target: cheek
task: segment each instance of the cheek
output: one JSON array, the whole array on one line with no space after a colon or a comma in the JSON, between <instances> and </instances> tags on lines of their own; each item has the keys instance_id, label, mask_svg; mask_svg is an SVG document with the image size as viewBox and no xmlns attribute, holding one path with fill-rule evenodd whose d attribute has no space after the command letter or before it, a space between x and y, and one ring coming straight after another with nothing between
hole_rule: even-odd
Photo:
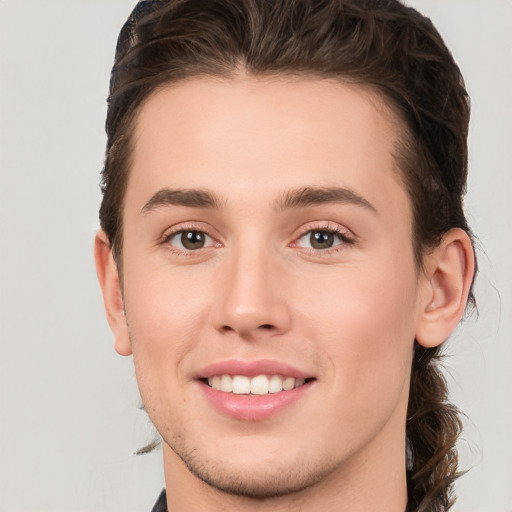
<instances>
[{"instance_id":1,"label":"cheek","mask_svg":"<svg viewBox=\"0 0 512 512\"><path fill-rule=\"evenodd\" d=\"M391 417L403 422L406 410L414 341L414 305L415 295L414 276L405 279L389 271L389 266L386 271L356 272L332 282L328 300L315 302L316 330L310 329L309 335L314 336L319 350L329 367L325 381L326 395L331 413L329 424L332 431L342 431L356 439L367 439L382 430ZM333 449L342 449L342 435L333 442ZM325 418L319 410L319 417Z\"/></svg>"},{"instance_id":2,"label":"cheek","mask_svg":"<svg viewBox=\"0 0 512 512\"><path fill-rule=\"evenodd\" d=\"M413 265L397 265L391 261L380 260L380 265L366 265L360 271L355 268L345 269L340 268L338 273L323 282L317 282L323 291L305 307L309 336L315 339L319 347L330 361L336 375L336 379L361 383L364 387L373 382L378 389L380 383L396 379L401 380L407 377L411 361L415 329L416 277Z\"/></svg>"},{"instance_id":3,"label":"cheek","mask_svg":"<svg viewBox=\"0 0 512 512\"><path fill-rule=\"evenodd\" d=\"M165 272L155 271L154 272L133 274L125 291L126 313L129 324L135 372L141 398L147 413L159 431L164 432L169 424L168 411L173 410L173 421L179 422L181 413L187 409L183 387L186 361L189 354L193 353L201 337L199 331L204 322L201 318L201 309L198 304L197 293L187 280L180 281L176 276L172 279Z\"/></svg>"},{"instance_id":4,"label":"cheek","mask_svg":"<svg viewBox=\"0 0 512 512\"><path fill-rule=\"evenodd\" d=\"M149 378L167 380L179 377L182 370L182 361L200 339L198 332L204 324L202 317L204 308L201 304L205 295L198 290L200 284L157 269L150 271L134 273L125 280L131 285L125 288L125 303L135 365L144 381ZM146 367L151 369L150 373L143 371ZM163 385L162 381L157 385Z\"/></svg>"}]
</instances>

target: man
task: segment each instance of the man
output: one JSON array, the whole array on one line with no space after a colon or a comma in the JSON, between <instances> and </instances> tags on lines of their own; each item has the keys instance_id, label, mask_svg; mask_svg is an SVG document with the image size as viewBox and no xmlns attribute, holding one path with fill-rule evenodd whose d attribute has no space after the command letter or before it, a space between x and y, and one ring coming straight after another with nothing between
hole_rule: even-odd
<instances>
[{"instance_id":1,"label":"man","mask_svg":"<svg viewBox=\"0 0 512 512\"><path fill-rule=\"evenodd\" d=\"M119 354L133 354L139 389L148 414L162 437L166 488L154 510L190 511L243 510L305 510L362 511L447 510L452 504L451 486L457 475L454 443L461 427L455 409L446 403L446 385L435 364L439 348L462 318L476 268L470 234L461 206L467 171L468 100L459 70L430 21L395 1L232 0L140 2L120 34L112 76L107 123L108 140L100 231L96 237L95 256L108 318Z\"/></svg>"}]
</instances>

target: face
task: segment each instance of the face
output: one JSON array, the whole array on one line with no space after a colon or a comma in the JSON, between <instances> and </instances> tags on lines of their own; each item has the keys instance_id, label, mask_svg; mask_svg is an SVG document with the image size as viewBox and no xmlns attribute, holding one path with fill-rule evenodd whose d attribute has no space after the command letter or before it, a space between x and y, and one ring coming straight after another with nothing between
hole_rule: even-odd
<instances>
[{"instance_id":1,"label":"face","mask_svg":"<svg viewBox=\"0 0 512 512\"><path fill-rule=\"evenodd\" d=\"M123 354L133 353L138 383L147 412L163 438L166 464L178 468L184 462L193 473L220 490L260 497L297 490L336 476L347 476L364 469L367 460L377 457L387 460L403 456L408 389L422 278L413 261L411 205L392 156L400 124L371 91L329 80L244 78L229 80L197 78L157 91L145 102L136 123L132 164L124 205L123 291L126 325L116 335L116 349Z\"/></svg>"}]
</instances>

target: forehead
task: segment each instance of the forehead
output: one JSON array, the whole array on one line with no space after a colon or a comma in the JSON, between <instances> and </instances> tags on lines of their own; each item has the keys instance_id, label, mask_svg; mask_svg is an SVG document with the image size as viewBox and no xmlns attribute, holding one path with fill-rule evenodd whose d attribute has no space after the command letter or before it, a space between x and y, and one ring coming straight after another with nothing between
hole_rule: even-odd
<instances>
[{"instance_id":1,"label":"forehead","mask_svg":"<svg viewBox=\"0 0 512 512\"><path fill-rule=\"evenodd\" d=\"M160 188L204 188L237 198L249 193L264 197L302 186L339 186L361 189L371 202L381 203L384 189L400 188L399 193L404 195L393 152L401 127L400 121L377 93L369 88L327 79L316 80L293 77L257 78L244 76L233 79L195 78L165 87L152 94L142 106L136 120L131 168L125 205L133 203L132 191L137 190L138 207Z\"/></svg>"}]
</instances>

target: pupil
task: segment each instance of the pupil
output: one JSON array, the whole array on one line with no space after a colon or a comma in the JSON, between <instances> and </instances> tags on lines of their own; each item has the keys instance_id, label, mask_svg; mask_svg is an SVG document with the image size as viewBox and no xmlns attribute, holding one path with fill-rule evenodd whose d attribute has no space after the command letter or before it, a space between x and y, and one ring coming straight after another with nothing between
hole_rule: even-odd
<instances>
[{"instance_id":1,"label":"pupil","mask_svg":"<svg viewBox=\"0 0 512 512\"><path fill-rule=\"evenodd\" d=\"M312 247L316 249L326 249L332 247L334 242L334 237L332 233L328 232L317 231L312 233L310 237L310 242Z\"/></svg>"},{"instance_id":2,"label":"pupil","mask_svg":"<svg viewBox=\"0 0 512 512\"><path fill-rule=\"evenodd\" d=\"M183 246L188 249L194 249L203 248L205 241L203 233L194 231L190 231L182 233L181 237L181 241Z\"/></svg>"}]
</instances>

